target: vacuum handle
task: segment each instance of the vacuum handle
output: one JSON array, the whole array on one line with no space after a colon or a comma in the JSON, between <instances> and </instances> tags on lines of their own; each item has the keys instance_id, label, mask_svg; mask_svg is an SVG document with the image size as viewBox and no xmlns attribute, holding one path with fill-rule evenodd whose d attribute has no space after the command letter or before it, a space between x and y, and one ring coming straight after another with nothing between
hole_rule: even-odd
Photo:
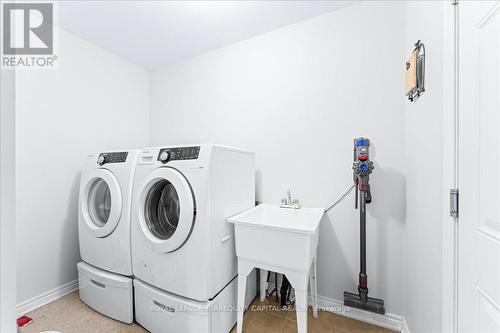
<instances>
[{"instance_id":1,"label":"vacuum handle","mask_svg":"<svg viewBox=\"0 0 500 333\"><path fill-rule=\"evenodd\" d=\"M360 274L366 275L366 192L362 192L360 195Z\"/></svg>"}]
</instances>

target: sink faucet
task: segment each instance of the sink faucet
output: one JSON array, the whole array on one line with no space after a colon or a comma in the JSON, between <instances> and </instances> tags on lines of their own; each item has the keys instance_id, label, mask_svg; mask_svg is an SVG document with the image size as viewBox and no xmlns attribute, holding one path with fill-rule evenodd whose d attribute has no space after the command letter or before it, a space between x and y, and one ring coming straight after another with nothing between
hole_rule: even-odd
<instances>
[{"instance_id":1,"label":"sink faucet","mask_svg":"<svg viewBox=\"0 0 500 333\"><path fill-rule=\"evenodd\" d=\"M289 188L287 191L287 198L282 199L281 202L280 207L283 208L288 208L299 209L300 207L298 199L292 199L291 192Z\"/></svg>"}]
</instances>

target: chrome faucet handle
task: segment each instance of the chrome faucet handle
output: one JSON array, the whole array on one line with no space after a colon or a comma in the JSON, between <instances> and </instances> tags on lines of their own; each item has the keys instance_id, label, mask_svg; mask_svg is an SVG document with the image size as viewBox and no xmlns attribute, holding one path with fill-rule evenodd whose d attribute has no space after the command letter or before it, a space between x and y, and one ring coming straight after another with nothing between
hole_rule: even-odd
<instances>
[{"instance_id":1,"label":"chrome faucet handle","mask_svg":"<svg viewBox=\"0 0 500 333\"><path fill-rule=\"evenodd\" d=\"M281 198L281 205L286 205L287 203L287 199L283 198L282 200Z\"/></svg>"},{"instance_id":2,"label":"chrome faucet handle","mask_svg":"<svg viewBox=\"0 0 500 333\"><path fill-rule=\"evenodd\" d=\"M293 205L295 206L299 206L299 200L297 199L293 199Z\"/></svg>"}]
</instances>

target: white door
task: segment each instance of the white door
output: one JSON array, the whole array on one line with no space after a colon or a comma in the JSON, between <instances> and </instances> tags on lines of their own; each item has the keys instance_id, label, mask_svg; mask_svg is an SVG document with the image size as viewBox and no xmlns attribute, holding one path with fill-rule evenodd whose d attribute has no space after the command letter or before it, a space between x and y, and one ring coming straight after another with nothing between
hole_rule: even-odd
<instances>
[{"instance_id":1,"label":"white door","mask_svg":"<svg viewBox=\"0 0 500 333\"><path fill-rule=\"evenodd\" d=\"M459 234L458 321L458 332L500 332L500 1L459 1L459 8L459 63L460 69L459 80L459 178L460 200Z\"/></svg>"},{"instance_id":2,"label":"white door","mask_svg":"<svg viewBox=\"0 0 500 333\"><path fill-rule=\"evenodd\" d=\"M122 212L123 203L121 189L119 184L116 178L111 171L101 168L93 171L87 174L82 177L82 184L86 184L81 188L80 195L80 209L84 223L81 227L86 227L93 235L100 238L108 236L115 230L119 223Z\"/></svg>"},{"instance_id":3,"label":"white door","mask_svg":"<svg viewBox=\"0 0 500 333\"><path fill-rule=\"evenodd\" d=\"M138 213L140 228L154 250L161 253L166 253L175 251L182 247L189 237L194 226L196 214L196 207L192 190L190 185L185 177L176 169L169 167L162 167L152 171L145 179L140 190L139 206Z\"/></svg>"}]
</instances>

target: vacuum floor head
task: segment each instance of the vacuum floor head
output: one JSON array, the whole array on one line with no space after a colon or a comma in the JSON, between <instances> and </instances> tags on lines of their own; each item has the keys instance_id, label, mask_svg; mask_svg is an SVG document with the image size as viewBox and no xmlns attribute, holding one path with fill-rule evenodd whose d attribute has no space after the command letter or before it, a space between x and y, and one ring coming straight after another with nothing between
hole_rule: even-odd
<instances>
[{"instance_id":1,"label":"vacuum floor head","mask_svg":"<svg viewBox=\"0 0 500 333\"><path fill-rule=\"evenodd\" d=\"M356 308L384 315L385 311L384 301L381 299L367 297L365 302L362 300L359 295L354 293L344 292L344 305L347 306Z\"/></svg>"}]
</instances>

